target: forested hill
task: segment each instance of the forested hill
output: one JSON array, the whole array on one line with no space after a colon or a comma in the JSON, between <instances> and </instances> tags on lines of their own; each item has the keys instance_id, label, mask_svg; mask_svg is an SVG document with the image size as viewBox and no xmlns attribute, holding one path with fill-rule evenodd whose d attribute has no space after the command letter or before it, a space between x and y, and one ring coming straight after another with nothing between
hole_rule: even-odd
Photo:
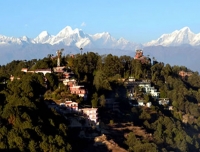
<instances>
[{"instance_id":1,"label":"forested hill","mask_svg":"<svg viewBox=\"0 0 200 152\"><path fill-rule=\"evenodd\" d=\"M199 73L190 70L183 66L172 66L159 62L152 61L146 57L145 61L133 59L131 56L117 56L110 54L101 56L96 53L90 52L84 54L68 55L61 58L61 66L65 66L66 71L73 71L74 75L72 79L76 79L78 83L85 86L88 91L88 96L87 101L75 95L70 94L69 89L61 83L62 78L62 74L49 73L44 76L42 73L27 73L21 72L21 68L27 68L31 71L38 69L52 69L57 66L57 62L56 57L48 56L39 60L34 59L29 61L13 61L5 65L0 65L0 149L6 150L23 151L77 151L78 148L87 148L81 143L91 143L89 142L83 142L83 139L73 138L73 132L69 126L69 121L55 110L47 107L46 102L51 101L63 101L69 98L73 101L78 102L80 106L88 105L99 108L100 125L112 127L124 123L132 123L136 126L143 128L147 134L151 136L151 138L139 135L131 130L122 132L127 134L117 138L111 134L110 137L120 146L128 151L178 151L199 151L200 135L200 106L200 78ZM158 105L158 98L154 98L151 94L144 93L144 90L134 85L134 95L135 99L141 99L145 103L152 102L151 108L145 107L134 107L129 104L128 89L125 83L130 77L134 77L136 82L148 81L157 89L160 94L159 98L166 98L170 100L169 105ZM114 98L119 104L119 112L111 112L105 108L105 98ZM14 81L10 80L11 75L14 76ZM180 76L180 71L184 72L184 75ZM169 110L168 106L171 106L173 110ZM79 147L75 146L80 143Z\"/></svg>"},{"instance_id":2,"label":"forested hill","mask_svg":"<svg viewBox=\"0 0 200 152\"><path fill-rule=\"evenodd\" d=\"M54 111L48 109L43 100L38 96L44 93L43 80L42 75L37 74L25 75L19 80L7 83L7 86L1 85L3 89L0 94L0 149L7 149L15 151L48 151L70 151L71 147L68 141L67 132L67 124L66 120Z\"/></svg>"}]
</instances>

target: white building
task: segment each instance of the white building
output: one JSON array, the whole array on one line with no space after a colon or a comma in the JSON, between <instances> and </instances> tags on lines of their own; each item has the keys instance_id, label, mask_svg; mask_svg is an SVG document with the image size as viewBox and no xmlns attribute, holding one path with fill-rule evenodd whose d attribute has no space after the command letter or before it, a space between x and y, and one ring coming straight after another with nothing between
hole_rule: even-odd
<instances>
[{"instance_id":1,"label":"white building","mask_svg":"<svg viewBox=\"0 0 200 152\"><path fill-rule=\"evenodd\" d=\"M37 69L33 72L38 73L43 73L43 75L46 75L46 73L52 73L51 69Z\"/></svg>"},{"instance_id":2,"label":"white building","mask_svg":"<svg viewBox=\"0 0 200 152\"><path fill-rule=\"evenodd\" d=\"M158 97L159 99L160 92L158 92L156 91L158 90L153 87L151 87L151 83L149 82L143 82L145 83L140 83L138 86L144 89L145 93L147 93L151 94L151 96L157 99Z\"/></svg>"},{"instance_id":3,"label":"white building","mask_svg":"<svg viewBox=\"0 0 200 152\"><path fill-rule=\"evenodd\" d=\"M151 102L147 102L146 105L147 107L151 107L152 103Z\"/></svg>"},{"instance_id":4,"label":"white building","mask_svg":"<svg viewBox=\"0 0 200 152\"><path fill-rule=\"evenodd\" d=\"M84 108L82 109L81 109L84 114L88 116L88 119L92 121L92 122L96 124L98 119L97 115L98 115L97 109L98 110L97 108Z\"/></svg>"},{"instance_id":5,"label":"white building","mask_svg":"<svg viewBox=\"0 0 200 152\"><path fill-rule=\"evenodd\" d=\"M70 101L66 101L65 103L60 103L60 106L64 108L66 110L65 113L78 112L78 103Z\"/></svg>"},{"instance_id":6,"label":"white building","mask_svg":"<svg viewBox=\"0 0 200 152\"><path fill-rule=\"evenodd\" d=\"M159 105L168 105L169 103L169 98L159 98L159 102L158 100Z\"/></svg>"},{"instance_id":7,"label":"white building","mask_svg":"<svg viewBox=\"0 0 200 152\"><path fill-rule=\"evenodd\" d=\"M72 86L75 84L76 84L76 80L75 79L71 79L67 78L63 80L63 84L65 85Z\"/></svg>"},{"instance_id":8,"label":"white building","mask_svg":"<svg viewBox=\"0 0 200 152\"><path fill-rule=\"evenodd\" d=\"M46 69L37 69L33 71L30 71L26 68L22 68L21 71L27 73L43 73L45 75L47 73L52 73L52 70L50 68Z\"/></svg>"},{"instance_id":9,"label":"white building","mask_svg":"<svg viewBox=\"0 0 200 152\"><path fill-rule=\"evenodd\" d=\"M138 101L138 106L144 106L144 101L140 100L142 101Z\"/></svg>"},{"instance_id":10,"label":"white building","mask_svg":"<svg viewBox=\"0 0 200 152\"><path fill-rule=\"evenodd\" d=\"M78 103L70 101L66 101L65 104L66 107L69 108L70 108L75 111L78 111Z\"/></svg>"}]
</instances>

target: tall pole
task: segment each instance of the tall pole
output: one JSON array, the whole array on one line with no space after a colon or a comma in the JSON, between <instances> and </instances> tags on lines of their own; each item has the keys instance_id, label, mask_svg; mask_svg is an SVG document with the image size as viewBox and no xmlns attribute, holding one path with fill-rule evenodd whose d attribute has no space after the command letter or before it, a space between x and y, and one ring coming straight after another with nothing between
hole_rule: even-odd
<instances>
[{"instance_id":1,"label":"tall pole","mask_svg":"<svg viewBox=\"0 0 200 152\"><path fill-rule=\"evenodd\" d=\"M82 54L82 52L83 48L80 48L81 52L81 56Z\"/></svg>"},{"instance_id":2,"label":"tall pole","mask_svg":"<svg viewBox=\"0 0 200 152\"><path fill-rule=\"evenodd\" d=\"M59 50L55 53L57 53L57 67L60 67L60 62L62 53L64 49L60 49L62 50Z\"/></svg>"},{"instance_id":3,"label":"tall pole","mask_svg":"<svg viewBox=\"0 0 200 152\"><path fill-rule=\"evenodd\" d=\"M57 53L57 67L61 66L60 65L60 50L59 50L55 53Z\"/></svg>"}]
</instances>

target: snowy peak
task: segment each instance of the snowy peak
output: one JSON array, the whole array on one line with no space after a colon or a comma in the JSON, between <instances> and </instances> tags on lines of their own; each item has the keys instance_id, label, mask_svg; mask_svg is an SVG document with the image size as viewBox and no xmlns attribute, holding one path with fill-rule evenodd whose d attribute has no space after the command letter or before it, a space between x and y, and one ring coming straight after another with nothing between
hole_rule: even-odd
<instances>
[{"instance_id":1,"label":"snowy peak","mask_svg":"<svg viewBox=\"0 0 200 152\"><path fill-rule=\"evenodd\" d=\"M44 39L37 39L37 42L35 38L35 41L38 43L47 43L53 45L58 44L62 44L68 46L75 46L79 48L81 47L88 48L112 48L125 49L125 48L129 49L133 47L134 47L135 43L132 43L124 39L118 40L117 40L110 35L110 33L106 32L98 33L93 35L85 34L81 29L77 29L77 28L73 30L70 26L66 26L65 28L60 31L57 35L49 37L47 40L45 36L44 35L46 34L40 34L43 36L41 36L42 38L45 37L45 41L41 41Z\"/></svg>"},{"instance_id":2,"label":"snowy peak","mask_svg":"<svg viewBox=\"0 0 200 152\"><path fill-rule=\"evenodd\" d=\"M61 43L68 46L71 45L76 45L77 42L81 41L83 41L81 40L86 38L86 36L83 32L82 30L78 29L77 28L73 30L70 26L67 26L59 32L56 36L54 36L47 41L48 43L52 45L57 44L61 44Z\"/></svg>"},{"instance_id":3,"label":"snowy peak","mask_svg":"<svg viewBox=\"0 0 200 152\"><path fill-rule=\"evenodd\" d=\"M198 45L200 44L200 40L198 35L197 37L198 34L194 34L190 29L189 27L185 27L179 30L177 30L169 34L164 34L159 38L156 40L154 40L143 45L148 46L156 46L160 45L165 46L176 46L186 44L194 45Z\"/></svg>"},{"instance_id":4,"label":"snowy peak","mask_svg":"<svg viewBox=\"0 0 200 152\"><path fill-rule=\"evenodd\" d=\"M77 28L73 30L70 26L67 26L59 32L56 36L57 37L63 38L70 37L75 37L73 36L80 38L86 37L85 36L85 35L82 30Z\"/></svg>"},{"instance_id":5,"label":"snowy peak","mask_svg":"<svg viewBox=\"0 0 200 152\"><path fill-rule=\"evenodd\" d=\"M180 29L180 32L187 32L185 33L191 32L190 28L186 26L187 27L182 27L184 28Z\"/></svg>"},{"instance_id":6,"label":"snowy peak","mask_svg":"<svg viewBox=\"0 0 200 152\"><path fill-rule=\"evenodd\" d=\"M91 36L95 42L95 40L101 40L105 42L108 41L112 40L110 41L115 41L115 39L107 32L101 32L103 33L99 33L92 35L94 36Z\"/></svg>"},{"instance_id":7,"label":"snowy peak","mask_svg":"<svg viewBox=\"0 0 200 152\"><path fill-rule=\"evenodd\" d=\"M38 36L38 38L41 38L42 39L46 37L49 37L51 35L46 31L41 32Z\"/></svg>"},{"instance_id":8,"label":"snowy peak","mask_svg":"<svg viewBox=\"0 0 200 152\"><path fill-rule=\"evenodd\" d=\"M48 39L52 37L47 31L44 31L40 33L34 40L36 43L45 43Z\"/></svg>"},{"instance_id":9,"label":"snowy peak","mask_svg":"<svg viewBox=\"0 0 200 152\"><path fill-rule=\"evenodd\" d=\"M70 26L67 26L59 32L56 36L57 37L63 37L63 38L73 34L74 32Z\"/></svg>"},{"instance_id":10,"label":"snowy peak","mask_svg":"<svg viewBox=\"0 0 200 152\"><path fill-rule=\"evenodd\" d=\"M11 37L3 36L5 35L0 35L0 45L13 45L17 44L18 45L22 45L22 44L31 42L31 41L28 37L24 36L20 38Z\"/></svg>"},{"instance_id":11,"label":"snowy peak","mask_svg":"<svg viewBox=\"0 0 200 152\"><path fill-rule=\"evenodd\" d=\"M176 43L174 44L191 44L195 35L195 34L191 32L191 30L187 27L183 28L182 28L177 35L175 41Z\"/></svg>"}]
</instances>

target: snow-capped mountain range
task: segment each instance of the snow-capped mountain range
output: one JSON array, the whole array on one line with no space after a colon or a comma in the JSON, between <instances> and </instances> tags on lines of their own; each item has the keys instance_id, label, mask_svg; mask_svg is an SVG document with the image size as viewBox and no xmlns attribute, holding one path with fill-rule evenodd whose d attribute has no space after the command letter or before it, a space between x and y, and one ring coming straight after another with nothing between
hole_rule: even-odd
<instances>
[{"instance_id":1,"label":"snow-capped mountain range","mask_svg":"<svg viewBox=\"0 0 200 152\"><path fill-rule=\"evenodd\" d=\"M178 46L184 44L188 44L193 46L197 46L200 45L200 33L196 34L195 34L191 31L189 27L185 27L180 30L177 30L169 34L164 34L159 38L156 40L152 40L152 41L145 44L143 45L148 46L156 46L160 45L165 46Z\"/></svg>"},{"instance_id":2,"label":"snow-capped mountain range","mask_svg":"<svg viewBox=\"0 0 200 152\"><path fill-rule=\"evenodd\" d=\"M147 43L143 44L139 44L126 40L123 38L118 39L118 40L113 37L107 32L99 33L92 35L84 33L81 29L77 29L77 28L73 30L70 26L66 26L65 28L60 31L57 35L51 35L46 31L41 32L36 38L32 39L25 36L18 38L12 37L8 37L1 35L0 36L0 45L5 45L16 44L21 45L26 43L28 44L32 43L33 44L48 44L52 45L61 44L68 46L74 46L80 48L93 48L97 49L102 48L117 49L121 49L126 50L133 49L136 47L157 46L161 45L164 46L178 46L184 44L188 44L194 46L200 45L200 33L196 34L191 31L189 27L185 27L179 30L175 30L175 31L169 34L164 34L159 38L157 40L153 40Z\"/></svg>"},{"instance_id":3,"label":"snow-capped mountain range","mask_svg":"<svg viewBox=\"0 0 200 152\"><path fill-rule=\"evenodd\" d=\"M79 48L93 48L98 49L102 48L115 49L123 49L127 50L135 48L137 46L142 46L142 45L131 42L128 41L123 38L121 38L117 40L113 37L107 32L99 33L93 35L87 34L84 33L81 29L77 29L77 28L73 30L70 26L68 26L63 29L56 35L51 35L46 31L41 32L36 38L32 39L28 38L29 37L24 36L20 38L8 37L0 35L0 45L8 45L13 44L22 45L26 43L28 44L32 43L33 44L42 44L59 45L61 44L67 46L73 46Z\"/></svg>"},{"instance_id":4,"label":"snow-capped mountain range","mask_svg":"<svg viewBox=\"0 0 200 152\"><path fill-rule=\"evenodd\" d=\"M140 44L129 41L123 38L117 39L111 36L108 32L98 33L93 35L84 33L81 29L72 29L69 25L64 28L56 35L52 35L45 31L41 32L37 37L32 39L25 36L17 38L15 37L8 37L0 34L0 58L1 56L0 65L5 64L13 60L17 60L38 58L42 58L50 54L55 54L56 50L63 48L67 52L64 54L75 53L80 53L80 48L83 48L83 52L90 51L96 52L99 54L107 54L111 53L115 55L127 55L134 56L135 49L143 49L144 53L154 57L158 60L167 63L174 65L182 65L187 66L191 69L200 71L197 63L199 63L198 54L200 55L200 33L196 34L191 31L189 27L185 27L179 30L175 30L175 31L169 34L164 34L159 38L144 44Z\"/></svg>"}]
</instances>

